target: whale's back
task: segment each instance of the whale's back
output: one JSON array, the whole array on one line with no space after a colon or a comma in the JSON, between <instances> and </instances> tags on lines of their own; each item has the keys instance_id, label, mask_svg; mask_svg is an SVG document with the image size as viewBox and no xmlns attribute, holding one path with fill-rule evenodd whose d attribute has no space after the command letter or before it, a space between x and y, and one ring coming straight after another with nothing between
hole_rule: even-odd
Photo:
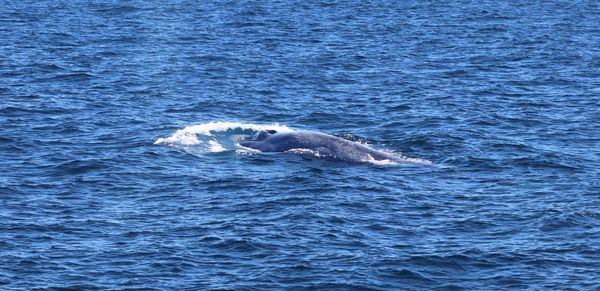
<instances>
[{"instance_id":1,"label":"whale's back","mask_svg":"<svg viewBox=\"0 0 600 291\"><path fill-rule=\"evenodd\" d=\"M255 139L241 141L239 145L264 152L286 152L290 151L301 152L310 152L322 158L350 162L359 162L388 160L394 162L398 161L400 158L387 153L370 148L360 143L333 136L320 133L310 132L293 132L289 133L278 133L270 134L265 137L258 135Z\"/></svg>"}]
</instances>

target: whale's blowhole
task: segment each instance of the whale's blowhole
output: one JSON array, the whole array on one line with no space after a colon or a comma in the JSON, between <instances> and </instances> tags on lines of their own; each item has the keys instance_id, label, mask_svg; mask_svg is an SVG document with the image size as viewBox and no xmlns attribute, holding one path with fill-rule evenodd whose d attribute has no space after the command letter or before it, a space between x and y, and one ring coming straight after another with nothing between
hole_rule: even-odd
<instances>
[{"instance_id":1,"label":"whale's blowhole","mask_svg":"<svg viewBox=\"0 0 600 291\"><path fill-rule=\"evenodd\" d=\"M265 139L269 136L278 132L275 130L262 130L253 135L252 141L261 141Z\"/></svg>"}]
</instances>

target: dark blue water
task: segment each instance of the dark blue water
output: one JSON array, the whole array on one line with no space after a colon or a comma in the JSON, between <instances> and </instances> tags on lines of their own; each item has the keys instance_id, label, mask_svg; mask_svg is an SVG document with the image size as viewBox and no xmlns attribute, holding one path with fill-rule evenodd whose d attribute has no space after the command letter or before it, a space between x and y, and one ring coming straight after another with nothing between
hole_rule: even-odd
<instances>
[{"instance_id":1,"label":"dark blue water","mask_svg":"<svg viewBox=\"0 0 600 291\"><path fill-rule=\"evenodd\" d=\"M597 1L569 1L508 1L461 1L450 4L422 1L213 2L209 3L158 1L0 1L0 290L66 287L73 289L375 289L600 289L600 6ZM318 131L365 143L374 148L407 156L407 163L396 165L339 162L289 153L262 154L238 149L235 139L265 128Z\"/></svg>"}]
</instances>

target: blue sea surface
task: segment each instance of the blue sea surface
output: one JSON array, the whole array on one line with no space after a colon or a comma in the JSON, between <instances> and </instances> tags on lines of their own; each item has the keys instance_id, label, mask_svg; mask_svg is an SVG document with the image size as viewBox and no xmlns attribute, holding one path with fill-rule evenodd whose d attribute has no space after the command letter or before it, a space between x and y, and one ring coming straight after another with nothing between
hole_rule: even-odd
<instances>
[{"instance_id":1,"label":"blue sea surface","mask_svg":"<svg viewBox=\"0 0 600 291\"><path fill-rule=\"evenodd\" d=\"M124 1L26 1L0 1L0 290L119 290L123 289L188 290L218 289L225 290L321 290L600 289L600 1ZM393 164L340 162L309 154L256 152L241 148L237 141L262 129L320 132L348 139L406 158L406 163Z\"/></svg>"}]
</instances>

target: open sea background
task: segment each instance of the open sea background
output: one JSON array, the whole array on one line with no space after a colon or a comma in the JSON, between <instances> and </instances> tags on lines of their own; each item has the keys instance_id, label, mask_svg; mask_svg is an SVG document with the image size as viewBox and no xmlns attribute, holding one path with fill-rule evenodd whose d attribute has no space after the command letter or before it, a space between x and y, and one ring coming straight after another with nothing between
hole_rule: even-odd
<instances>
[{"instance_id":1,"label":"open sea background","mask_svg":"<svg viewBox=\"0 0 600 291\"><path fill-rule=\"evenodd\" d=\"M566 289L600 290L600 1L566 1L320 1L0 1L0 289L216 289L249 290L282 289ZM232 139L268 127L322 132L356 140L374 147L433 162L428 164L375 165L343 163L287 153L261 154L239 151Z\"/></svg>"}]
</instances>

